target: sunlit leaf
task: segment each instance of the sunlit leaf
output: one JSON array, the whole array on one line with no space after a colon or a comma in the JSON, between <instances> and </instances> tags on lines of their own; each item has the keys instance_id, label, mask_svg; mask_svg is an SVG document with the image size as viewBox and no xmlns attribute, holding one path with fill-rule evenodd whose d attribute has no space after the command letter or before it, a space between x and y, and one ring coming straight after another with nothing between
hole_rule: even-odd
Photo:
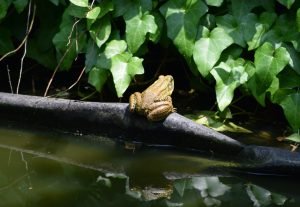
<instances>
[{"instance_id":1,"label":"sunlit leaf","mask_svg":"<svg viewBox=\"0 0 300 207\"><path fill-rule=\"evenodd\" d=\"M294 141L292 142L300 143L300 134L296 133L292 134L289 136L285 138L285 140Z\"/></svg>"},{"instance_id":2,"label":"sunlit leaf","mask_svg":"<svg viewBox=\"0 0 300 207\"><path fill-rule=\"evenodd\" d=\"M147 13L142 13L141 11L141 7L139 6L135 6L129 10L125 13L124 17L126 24L126 39L128 46L130 52L133 53L137 52L137 51L144 42L146 38L147 33L149 33L153 34L157 31L157 26L154 20L154 16L151 15Z\"/></svg>"},{"instance_id":3,"label":"sunlit leaf","mask_svg":"<svg viewBox=\"0 0 300 207\"><path fill-rule=\"evenodd\" d=\"M223 2L223 0L206 0L207 5L213 6L217 6L217 7L221 5Z\"/></svg>"},{"instance_id":4,"label":"sunlit leaf","mask_svg":"<svg viewBox=\"0 0 300 207\"><path fill-rule=\"evenodd\" d=\"M277 0L278 2L285 6L289 9L290 9L293 4L294 4L295 0Z\"/></svg>"},{"instance_id":5,"label":"sunlit leaf","mask_svg":"<svg viewBox=\"0 0 300 207\"><path fill-rule=\"evenodd\" d=\"M216 28L210 32L205 28L203 30L203 37L198 40L195 44L193 55L193 57L199 71L204 77L208 75L210 71L219 59L222 52L226 48L233 43L232 39L224 30L220 28Z\"/></svg>"},{"instance_id":6,"label":"sunlit leaf","mask_svg":"<svg viewBox=\"0 0 300 207\"><path fill-rule=\"evenodd\" d=\"M173 40L174 43L180 52L184 57L190 58L193 53L194 44L197 36L198 26L201 17L206 13L208 9L206 5L202 1L196 0L192 0L188 1L184 0L170 0L165 3L160 9L160 11L166 19L167 27L167 33L169 38Z\"/></svg>"},{"instance_id":7,"label":"sunlit leaf","mask_svg":"<svg viewBox=\"0 0 300 207\"><path fill-rule=\"evenodd\" d=\"M290 124L294 130L298 130L300 127L300 118L299 120L300 114L300 93L292 93L294 94L290 94L284 97L280 103L280 106L283 108L285 116Z\"/></svg>"},{"instance_id":8,"label":"sunlit leaf","mask_svg":"<svg viewBox=\"0 0 300 207\"><path fill-rule=\"evenodd\" d=\"M100 13L101 10L100 7L94 7L93 9L89 11L86 15L86 18L91 19L96 19Z\"/></svg>"},{"instance_id":9,"label":"sunlit leaf","mask_svg":"<svg viewBox=\"0 0 300 207\"><path fill-rule=\"evenodd\" d=\"M233 39L234 43L235 43L243 47L245 47L247 42L248 41L252 39L255 33L255 27L257 22L257 18L255 14L251 13L246 13L245 15L238 17L227 14L223 16L216 18L218 27L223 28L229 36Z\"/></svg>"},{"instance_id":10,"label":"sunlit leaf","mask_svg":"<svg viewBox=\"0 0 300 207\"><path fill-rule=\"evenodd\" d=\"M233 98L234 92L235 89L240 85L244 83L248 80L248 74L245 70L244 66L245 62L243 59L239 59L235 61L233 60L228 60L226 63L222 62L217 66L212 69L211 73L216 81L216 88L217 102L220 110L223 111L231 102Z\"/></svg>"},{"instance_id":11,"label":"sunlit leaf","mask_svg":"<svg viewBox=\"0 0 300 207\"><path fill-rule=\"evenodd\" d=\"M271 192L259 186L251 184L249 184L246 189L249 197L252 201L253 202L253 206L267 206L271 204Z\"/></svg>"},{"instance_id":12,"label":"sunlit leaf","mask_svg":"<svg viewBox=\"0 0 300 207\"><path fill-rule=\"evenodd\" d=\"M115 86L118 97L122 97L123 94L129 85L135 74L142 74L144 71L142 64L143 59L138 58L136 57L132 57L132 55L128 53L124 53L113 56L111 60L111 73L112 73Z\"/></svg>"},{"instance_id":13,"label":"sunlit leaf","mask_svg":"<svg viewBox=\"0 0 300 207\"><path fill-rule=\"evenodd\" d=\"M230 188L230 187L226 185L221 182L220 181L218 177L195 177L193 178L192 179L192 184L194 188L199 190L202 192L202 196L205 197L209 196L208 195L212 197L217 197L225 194ZM206 196L204 193L204 192L208 194Z\"/></svg>"},{"instance_id":14,"label":"sunlit leaf","mask_svg":"<svg viewBox=\"0 0 300 207\"><path fill-rule=\"evenodd\" d=\"M69 0L70 2L77 6L82 7L88 7L89 5L88 4L88 0Z\"/></svg>"},{"instance_id":15,"label":"sunlit leaf","mask_svg":"<svg viewBox=\"0 0 300 207\"><path fill-rule=\"evenodd\" d=\"M102 88L106 81L108 76L109 76L109 71L106 69L101 68L93 67L90 71L88 75L88 83L92 85L96 88L96 90L100 92L102 89Z\"/></svg>"},{"instance_id":16,"label":"sunlit leaf","mask_svg":"<svg viewBox=\"0 0 300 207\"><path fill-rule=\"evenodd\" d=\"M185 114L184 116L196 122L196 123L204 125L217 131L223 132L228 131L226 132L243 133L251 133L251 131L236 124L227 120L225 120L219 117L216 113L217 112L209 111L194 111L193 114Z\"/></svg>"},{"instance_id":17,"label":"sunlit leaf","mask_svg":"<svg viewBox=\"0 0 300 207\"><path fill-rule=\"evenodd\" d=\"M116 55L119 54L123 53L127 49L127 45L125 41L123 40L113 40L109 42L106 46L105 51L105 55L108 59L111 58Z\"/></svg>"},{"instance_id":18,"label":"sunlit leaf","mask_svg":"<svg viewBox=\"0 0 300 207\"><path fill-rule=\"evenodd\" d=\"M277 16L276 15L275 13L265 12L263 12L260 16L258 21L255 25L255 30L256 28L255 34L254 34L252 39L247 42L248 46L249 46L248 50L252 50L257 48L263 44L264 36L266 33L271 27L275 21Z\"/></svg>"},{"instance_id":19,"label":"sunlit leaf","mask_svg":"<svg viewBox=\"0 0 300 207\"><path fill-rule=\"evenodd\" d=\"M256 91L257 95L260 95L264 93L270 86L275 76L288 64L289 60L289 55L286 49L282 47L276 48L269 43L264 43L261 47L256 50L255 55L255 59L254 63L256 68L255 78L256 82Z\"/></svg>"},{"instance_id":20,"label":"sunlit leaf","mask_svg":"<svg viewBox=\"0 0 300 207\"><path fill-rule=\"evenodd\" d=\"M105 18L98 19L93 23L89 30L91 36L96 43L99 48L107 41L110 35L111 31L111 26L110 19L107 17L103 17Z\"/></svg>"}]
</instances>

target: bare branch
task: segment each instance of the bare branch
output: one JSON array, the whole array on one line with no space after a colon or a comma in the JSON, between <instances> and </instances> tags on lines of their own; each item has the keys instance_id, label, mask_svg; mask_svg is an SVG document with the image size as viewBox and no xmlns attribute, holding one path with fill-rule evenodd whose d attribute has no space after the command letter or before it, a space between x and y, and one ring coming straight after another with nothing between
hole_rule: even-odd
<instances>
[{"instance_id":1,"label":"bare branch","mask_svg":"<svg viewBox=\"0 0 300 207\"><path fill-rule=\"evenodd\" d=\"M9 82L11 93L15 93L13 91L12 83L11 79L9 66L7 65L8 81L9 81Z\"/></svg>"},{"instance_id":2,"label":"bare branch","mask_svg":"<svg viewBox=\"0 0 300 207\"><path fill-rule=\"evenodd\" d=\"M32 29L35 17L36 7L34 4L34 8L31 22L30 23L29 29L25 32L27 32L24 38L21 43L16 49L9 52L5 54L0 58L0 62L5 58L10 55L15 53L20 49L21 49L23 45L24 45L27 40L30 33Z\"/></svg>"}]
</instances>

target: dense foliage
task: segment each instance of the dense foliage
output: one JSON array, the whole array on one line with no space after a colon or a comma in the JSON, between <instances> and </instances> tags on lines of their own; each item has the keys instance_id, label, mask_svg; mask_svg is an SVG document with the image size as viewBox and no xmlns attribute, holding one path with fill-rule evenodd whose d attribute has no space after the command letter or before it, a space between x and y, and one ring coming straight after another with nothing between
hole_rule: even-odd
<instances>
[{"instance_id":1,"label":"dense foliage","mask_svg":"<svg viewBox=\"0 0 300 207\"><path fill-rule=\"evenodd\" d=\"M173 44L184 58L195 76L206 79L211 83L215 83L215 89L218 107L220 111L225 110L231 103L234 97L234 91L238 88L243 93L252 95L261 105L265 105L266 99L281 106L288 121L296 133L300 127L300 17L300 2L293 0L270 0L266 1L254 0L111 0L50 0L46 1L14 0L1 0L0 5L0 54L4 55L15 48L15 41L21 42L26 34L26 17L30 2L36 6L35 29L29 34L27 57L32 58L44 66L53 69L58 66L62 70L69 70L79 54L85 55L85 69L88 74L88 80L99 92L111 74L118 97L122 96L136 74L144 74L143 57L148 52L147 47L149 41L167 48L167 44Z\"/></svg>"}]
</instances>

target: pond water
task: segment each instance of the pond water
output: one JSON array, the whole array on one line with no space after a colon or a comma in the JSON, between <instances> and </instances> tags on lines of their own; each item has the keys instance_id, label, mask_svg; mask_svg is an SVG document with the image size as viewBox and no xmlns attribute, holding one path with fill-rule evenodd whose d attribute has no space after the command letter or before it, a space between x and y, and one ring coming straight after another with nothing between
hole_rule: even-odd
<instances>
[{"instance_id":1,"label":"pond water","mask_svg":"<svg viewBox=\"0 0 300 207\"><path fill-rule=\"evenodd\" d=\"M37 130L17 129L11 126L0 126L0 206L10 207L71 206L89 207L98 206L109 206L113 207L136 206L182 206L186 207L203 206L300 206L300 193L299 182L296 178L250 175L230 170L234 163L211 158L194 153L156 148L145 148L133 143L115 142L110 139L103 137L84 136L79 133L75 134Z\"/></svg>"}]
</instances>

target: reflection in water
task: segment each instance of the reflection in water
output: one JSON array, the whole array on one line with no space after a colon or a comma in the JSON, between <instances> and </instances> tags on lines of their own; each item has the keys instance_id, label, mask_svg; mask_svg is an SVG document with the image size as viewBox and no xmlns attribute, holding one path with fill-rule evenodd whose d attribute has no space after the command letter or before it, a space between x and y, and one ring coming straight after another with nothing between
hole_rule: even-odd
<instances>
[{"instance_id":1,"label":"reflection in water","mask_svg":"<svg viewBox=\"0 0 300 207\"><path fill-rule=\"evenodd\" d=\"M300 202L299 195L299 188L296 181L287 178L250 176L244 174L232 176L227 169L235 163L228 163L223 161L209 159L190 154L168 151L156 150L130 151L106 138L102 138L100 142L92 143L93 137L76 137L60 133L51 133L38 131L32 132L6 128L0 128L0 206L10 207L19 206L103 206L181 206L185 207L202 206L299 206Z\"/></svg>"}]
</instances>

